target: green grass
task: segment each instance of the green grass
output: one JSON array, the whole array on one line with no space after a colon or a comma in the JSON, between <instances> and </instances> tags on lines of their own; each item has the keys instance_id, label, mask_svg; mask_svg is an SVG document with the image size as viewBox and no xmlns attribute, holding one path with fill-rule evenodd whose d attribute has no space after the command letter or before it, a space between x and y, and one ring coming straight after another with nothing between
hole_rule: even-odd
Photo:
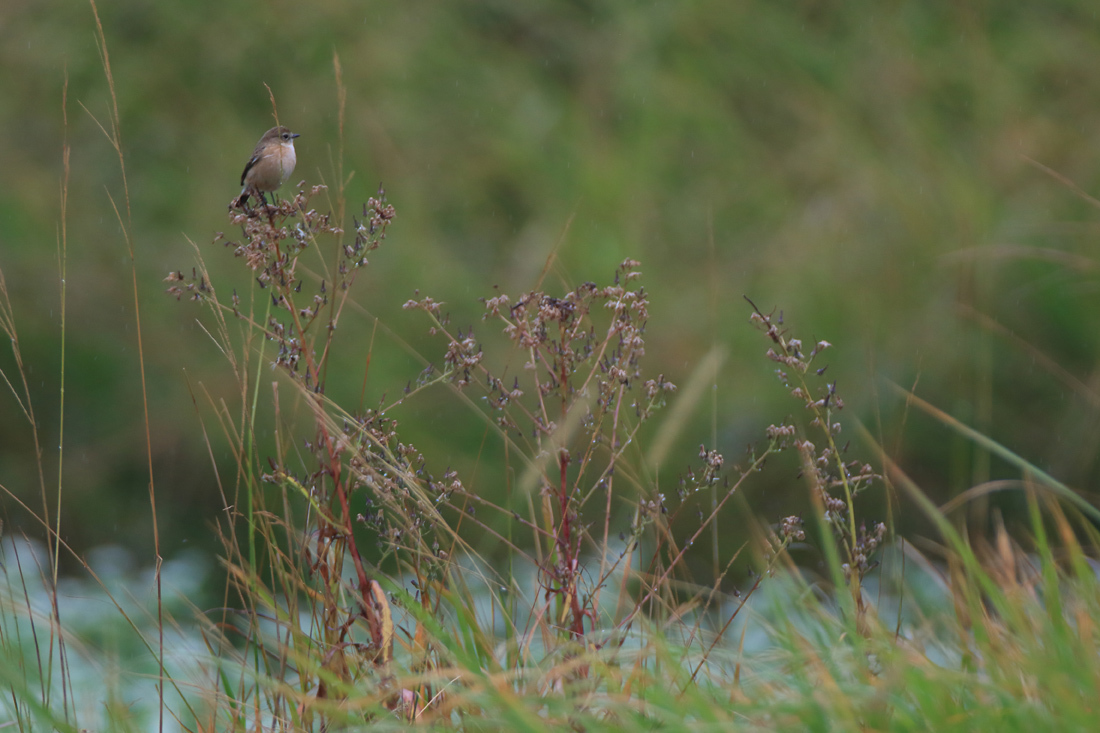
<instances>
[{"instance_id":1,"label":"green grass","mask_svg":"<svg viewBox=\"0 0 1100 733\"><path fill-rule=\"evenodd\" d=\"M319 187L254 211L229 213L244 235L230 244L258 283L248 297L224 296L201 257L193 275L170 273L168 294L206 307L209 332L226 358L246 408L233 413L205 390L196 412L209 442L233 447L239 469L218 477L227 504L218 528L228 580L222 606L200 610L164 605L173 595L158 572L150 595L134 604L117 585L92 574L91 593L105 613L94 619L38 568L55 566L9 542L3 624L9 711L17 728L103 726L113 729L310 730L421 726L467 730L649 729L870 730L1085 728L1091 716L1098 671L1095 509L1047 473L904 391L910 403L1020 467L1027 527L970 541L864 431L858 443L884 462L879 470L842 444L844 398L820 364L833 345L797 339L790 324L749 304L747 325L760 331L760 369L772 370L792 399L792 418L760 429L760 441L737 466L706 446L676 480L661 479L640 437L643 424L660 419L679 392L664 376L646 373L644 327L651 315L639 262L625 261L606 284L586 283L558 295L537 291L485 299L481 332L498 330L505 338L481 340L472 329L456 330L430 295L406 302L440 343L438 360L387 405L345 408L323 388L341 314L349 308L357 274L397 220L384 198L372 198L347 232L311 206ZM406 402L433 391L451 392L484 422L485 438L505 446L506 502L473 491L457 471L435 476L420 452L402 439L399 417ZM795 457L813 514L763 520L747 509L740 517L752 539L736 548L719 574L704 581L689 549L716 531L724 510L775 464L785 471L784 455ZM923 512L940 539L921 552L864 510L865 497L883 494ZM269 415L279 451L266 456L255 449L259 415ZM110 682L89 712L89 669Z\"/></svg>"},{"instance_id":2,"label":"green grass","mask_svg":"<svg viewBox=\"0 0 1100 733\"><path fill-rule=\"evenodd\" d=\"M0 480L5 512L0 630L3 725L18 730L318 730L423 727L469 730L997 730L1092 729L1097 682L1097 602L1093 360L1090 135L1075 135L1095 73L1090 8L1070 1L1042 9L853 3L834 9L702 3L666 8L472 4L379 14L364 44L344 4L332 1L283 24L203 25L204 13L91 5L95 49L71 41L89 25L17 13L22 64L71 47L56 138L46 128L11 150L18 205L0 202L5 237L37 243L45 190L62 181L55 248L15 249L0 262L0 326L6 337ZM223 100L273 107L302 134L300 171L274 207L214 215L236 191L212 186L236 132ZM273 74L269 89L218 70L236 56ZM188 37L208 51L183 74L163 73ZM143 558L141 569L85 547L105 537ZM218 565L176 565L190 543L217 546ZM43 139L62 150L55 178L31 164ZM345 173L345 160L364 161L386 188ZM174 520L197 505L209 532ZM17 83L26 110L42 91ZM293 57L267 65L275 45Z\"/></svg>"}]
</instances>

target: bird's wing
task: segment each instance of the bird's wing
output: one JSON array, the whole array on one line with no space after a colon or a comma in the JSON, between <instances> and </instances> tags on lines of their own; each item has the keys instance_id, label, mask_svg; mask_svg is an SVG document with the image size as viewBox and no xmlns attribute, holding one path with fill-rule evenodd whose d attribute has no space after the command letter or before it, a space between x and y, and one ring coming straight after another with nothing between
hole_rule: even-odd
<instances>
[{"instance_id":1,"label":"bird's wing","mask_svg":"<svg viewBox=\"0 0 1100 733\"><path fill-rule=\"evenodd\" d=\"M241 175L241 186L245 185L245 179L247 174L252 167L259 161L260 157L259 155L254 153L246 165Z\"/></svg>"}]
</instances>

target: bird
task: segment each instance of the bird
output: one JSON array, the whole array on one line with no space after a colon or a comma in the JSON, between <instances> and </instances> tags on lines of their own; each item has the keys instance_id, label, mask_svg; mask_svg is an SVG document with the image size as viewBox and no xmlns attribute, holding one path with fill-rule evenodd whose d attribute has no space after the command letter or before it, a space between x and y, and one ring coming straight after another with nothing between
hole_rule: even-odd
<instances>
[{"instance_id":1,"label":"bird","mask_svg":"<svg viewBox=\"0 0 1100 733\"><path fill-rule=\"evenodd\" d=\"M249 197L254 194L266 205L265 192L274 192L291 176L296 163L294 139L300 136L283 126L276 126L266 131L257 144L241 175L242 192L235 203L238 208L244 208Z\"/></svg>"}]
</instances>

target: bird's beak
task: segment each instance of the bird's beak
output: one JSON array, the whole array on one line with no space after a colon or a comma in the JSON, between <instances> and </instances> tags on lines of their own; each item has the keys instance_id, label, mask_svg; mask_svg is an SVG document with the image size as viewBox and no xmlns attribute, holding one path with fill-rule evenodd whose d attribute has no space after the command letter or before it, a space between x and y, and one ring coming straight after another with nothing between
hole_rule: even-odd
<instances>
[{"instance_id":1,"label":"bird's beak","mask_svg":"<svg viewBox=\"0 0 1100 733\"><path fill-rule=\"evenodd\" d=\"M296 133L291 133L291 137L294 138L296 138L300 136L300 134Z\"/></svg>"}]
</instances>

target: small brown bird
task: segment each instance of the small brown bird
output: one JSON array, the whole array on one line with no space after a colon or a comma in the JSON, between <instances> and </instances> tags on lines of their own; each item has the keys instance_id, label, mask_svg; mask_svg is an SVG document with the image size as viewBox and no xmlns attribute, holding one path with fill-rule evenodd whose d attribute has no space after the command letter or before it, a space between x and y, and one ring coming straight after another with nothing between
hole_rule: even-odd
<instances>
[{"instance_id":1,"label":"small brown bird","mask_svg":"<svg viewBox=\"0 0 1100 733\"><path fill-rule=\"evenodd\" d=\"M291 176L296 163L296 156L293 141L300 135L281 125L270 129L262 136L241 175L242 193L235 203L238 208L244 208L250 195L256 195L266 205L265 192L274 192Z\"/></svg>"}]
</instances>

